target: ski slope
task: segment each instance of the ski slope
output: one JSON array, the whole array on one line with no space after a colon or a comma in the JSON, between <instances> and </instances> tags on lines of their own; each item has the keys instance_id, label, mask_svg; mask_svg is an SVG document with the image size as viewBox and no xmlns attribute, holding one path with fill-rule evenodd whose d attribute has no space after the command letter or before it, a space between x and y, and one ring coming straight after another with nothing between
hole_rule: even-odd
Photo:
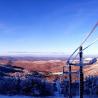
<instances>
[{"instance_id":1,"label":"ski slope","mask_svg":"<svg viewBox=\"0 0 98 98\"><path fill-rule=\"evenodd\" d=\"M0 98L67 98L69 97L58 96L60 95L56 96L52 96L46 97L48 96L44 97L38 97L26 96L4 96L0 95ZM98 98L98 96L91 96L93 97L88 96L84 96L84 98ZM79 96L74 96L76 97L72 97L75 98L79 98Z\"/></svg>"}]
</instances>

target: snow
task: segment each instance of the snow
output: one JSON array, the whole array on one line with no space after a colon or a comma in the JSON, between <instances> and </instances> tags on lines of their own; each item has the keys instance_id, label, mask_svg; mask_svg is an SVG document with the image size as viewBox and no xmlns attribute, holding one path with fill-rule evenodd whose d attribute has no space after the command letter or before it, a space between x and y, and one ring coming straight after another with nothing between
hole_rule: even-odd
<instances>
[{"instance_id":1,"label":"snow","mask_svg":"<svg viewBox=\"0 0 98 98\"><path fill-rule=\"evenodd\" d=\"M67 97L60 96L56 96L44 97L38 97L26 96L2 96L1 94L0 98L69 98ZM88 96L84 96L84 98L98 98L98 96L91 96L93 97ZM76 97L72 97L75 98L79 98L79 96L74 96Z\"/></svg>"},{"instance_id":2,"label":"snow","mask_svg":"<svg viewBox=\"0 0 98 98\"><path fill-rule=\"evenodd\" d=\"M0 95L0 98L34 98L30 96L6 96Z\"/></svg>"}]
</instances>

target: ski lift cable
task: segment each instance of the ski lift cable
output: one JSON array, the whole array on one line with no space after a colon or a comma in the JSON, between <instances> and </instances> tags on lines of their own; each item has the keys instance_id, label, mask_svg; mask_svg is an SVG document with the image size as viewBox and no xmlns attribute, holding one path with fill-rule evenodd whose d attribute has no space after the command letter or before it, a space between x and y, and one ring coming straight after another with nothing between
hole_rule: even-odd
<instances>
[{"instance_id":1,"label":"ski lift cable","mask_svg":"<svg viewBox=\"0 0 98 98\"><path fill-rule=\"evenodd\" d=\"M98 41L98 37L97 39L92 42L92 43L85 47L82 51L86 50L88 48ZM81 51L79 51L70 63L72 63L76 58ZM66 67L68 67L67 65Z\"/></svg>"},{"instance_id":2,"label":"ski lift cable","mask_svg":"<svg viewBox=\"0 0 98 98\"><path fill-rule=\"evenodd\" d=\"M89 32L85 39L84 39L80 45L81 46L84 44L91 35L95 30L98 25L98 22L97 22L92 29L91 32Z\"/></svg>"},{"instance_id":3,"label":"ski lift cable","mask_svg":"<svg viewBox=\"0 0 98 98\"><path fill-rule=\"evenodd\" d=\"M72 56L76 53L79 48L79 46L70 56L68 59L68 62L70 60Z\"/></svg>"},{"instance_id":4,"label":"ski lift cable","mask_svg":"<svg viewBox=\"0 0 98 98\"><path fill-rule=\"evenodd\" d=\"M91 46L98 41L98 37L97 39L87 46L82 50L83 51L90 47ZM73 59L72 62L73 62L81 51L80 50Z\"/></svg>"},{"instance_id":5,"label":"ski lift cable","mask_svg":"<svg viewBox=\"0 0 98 98\"><path fill-rule=\"evenodd\" d=\"M86 37L79 46L71 55L68 59L68 62L71 58L76 52L79 48L81 46L85 43L94 31L98 25L98 22L97 22L92 29L91 32L90 31Z\"/></svg>"}]
</instances>

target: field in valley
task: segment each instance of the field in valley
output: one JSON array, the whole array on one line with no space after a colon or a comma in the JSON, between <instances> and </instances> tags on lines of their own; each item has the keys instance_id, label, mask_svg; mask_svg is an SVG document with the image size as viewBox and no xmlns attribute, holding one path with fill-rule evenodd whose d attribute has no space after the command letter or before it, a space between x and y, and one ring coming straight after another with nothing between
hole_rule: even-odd
<instances>
[{"instance_id":1,"label":"field in valley","mask_svg":"<svg viewBox=\"0 0 98 98\"><path fill-rule=\"evenodd\" d=\"M28 74L28 73L36 71L37 72L42 72L45 76L46 74L46 76L50 73L54 73L63 72L63 66L66 66L65 69L65 71L68 71L68 66L67 68L66 62L66 58L65 61L63 57L63 59L58 58L60 59L55 59L51 58L50 60L50 58L46 59L40 59L42 58L38 59L29 58L31 59L25 58L26 59L20 58L12 58L8 59L8 57L4 58L4 56L1 60L0 58L0 65L7 65L7 64L9 65L23 68L24 70L22 74L25 73L23 74ZM84 67L84 75L87 76L91 75L95 76L93 75L98 75L98 61L97 63L89 66L88 65ZM79 67L73 66L72 69L72 71L78 71L79 69ZM49 76L48 77L52 78L51 77L53 76L51 75ZM73 75L75 76L74 78L78 75Z\"/></svg>"}]
</instances>

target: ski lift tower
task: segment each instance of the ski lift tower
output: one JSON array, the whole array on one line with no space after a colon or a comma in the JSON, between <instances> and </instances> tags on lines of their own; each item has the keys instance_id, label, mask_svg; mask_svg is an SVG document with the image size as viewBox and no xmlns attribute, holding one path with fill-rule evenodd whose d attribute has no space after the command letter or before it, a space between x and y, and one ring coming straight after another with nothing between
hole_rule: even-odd
<instances>
[{"instance_id":1,"label":"ski lift tower","mask_svg":"<svg viewBox=\"0 0 98 98\"><path fill-rule=\"evenodd\" d=\"M80 98L83 98L84 86L84 80L83 67L83 57L82 46L80 46L79 51L80 62L79 66L80 64L80 72L79 70L80 74L79 73L80 76Z\"/></svg>"},{"instance_id":2,"label":"ski lift tower","mask_svg":"<svg viewBox=\"0 0 98 98\"><path fill-rule=\"evenodd\" d=\"M84 86L84 77L83 70L83 66L88 65L90 65L96 62L98 60L95 58L90 61L88 62L90 63L84 63L83 60L83 51L92 45L97 41L98 41L98 39L93 42L89 45L83 49L82 45L83 47L83 45L88 39L94 31L98 25L98 22L97 22L87 36L79 46L72 54L69 58L67 62L67 63L69 67L69 98L72 98L71 91L71 81L72 83L71 79L72 81L71 75L72 71L71 73L71 65L79 66L80 67L79 71L80 85L80 91L79 89L80 93L80 98L83 98ZM70 64L70 58L76 53L79 48L79 53L78 51L79 57L79 64L72 63L72 61ZM77 55L76 54L76 56L77 56Z\"/></svg>"},{"instance_id":3,"label":"ski lift tower","mask_svg":"<svg viewBox=\"0 0 98 98\"><path fill-rule=\"evenodd\" d=\"M96 58L95 58L91 60L87 63L83 63L83 48L81 45L79 48L79 64L73 63L68 62L70 61L67 62L69 66L69 98L72 98L71 91L71 86L72 78L71 74L73 73L71 70L71 65L78 66L80 67L79 72L80 86L79 84L80 89L79 87L80 98L83 98L84 88L84 78L83 67L87 65L91 65L95 63L97 60Z\"/></svg>"}]
</instances>

